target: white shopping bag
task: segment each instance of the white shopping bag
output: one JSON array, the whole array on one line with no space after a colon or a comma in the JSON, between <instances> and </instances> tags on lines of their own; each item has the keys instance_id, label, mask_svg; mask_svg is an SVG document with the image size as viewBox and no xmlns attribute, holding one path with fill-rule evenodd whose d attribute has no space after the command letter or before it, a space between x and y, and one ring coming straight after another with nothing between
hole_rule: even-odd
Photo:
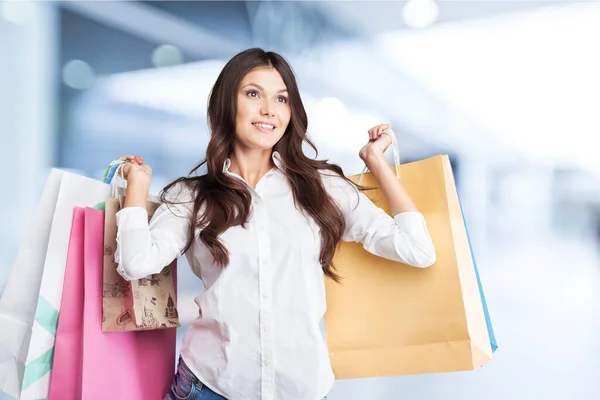
<instances>
[{"instance_id":1,"label":"white shopping bag","mask_svg":"<svg viewBox=\"0 0 600 400\"><path fill-rule=\"evenodd\" d=\"M92 207L101 205L110 194L110 186L100 181L62 171L62 177L51 228L49 236L47 249L34 320L32 327L30 344L28 349L20 396L21 400L47 399L49 386L58 316L62 295L65 268L74 207Z\"/></svg>"},{"instance_id":2,"label":"white shopping bag","mask_svg":"<svg viewBox=\"0 0 600 400\"><path fill-rule=\"evenodd\" d=\"M31 327L33 323L38 297L49 237L62 177L62 171L53 169L50 173L18 252L0 302L0 359L0 392L4 392L15 398L19 398L31 334Z\"/></svg>"}]
</instances>

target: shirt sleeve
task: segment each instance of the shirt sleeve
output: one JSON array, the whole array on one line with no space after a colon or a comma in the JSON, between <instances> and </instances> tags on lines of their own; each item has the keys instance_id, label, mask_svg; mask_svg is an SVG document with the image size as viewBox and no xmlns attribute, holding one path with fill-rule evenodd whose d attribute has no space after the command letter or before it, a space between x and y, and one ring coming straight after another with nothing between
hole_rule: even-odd
<instances>
[{"instance_id":1,"label":"shirt sleeve","mask_svg":"<svg viewBox=\"0 0 600 400\"><path fill-rule=\"evenodd\" d=\"M339 176L328 171L323 173L324 184L330 195L340 207L345 217L346 226L343 236L344 241L362 243L365 250L375 255L417 267L425 268L435 263L436 259L435 249L422 213L413 211L400 213L392 217L376 205L363 193Z\"/></svg>"},{"instance_id":2,"label":"shirt sleeve","mask_svg":"<svg viewBox=\"0 0 600 400\"><path fill-rule=\"evenodd\" d=\"M160 204L149 222L147 210L141 207L130 207L122 209L116 214L117 232L117 247L115 253L115 261L118 265L118 272L125 280L135 280L161 271L175 259L181 255L188 241L191 217L193 210L194 200L190 190L178 183L167 195L167 199L176 204Z\"/></svg>"}]
</instances>

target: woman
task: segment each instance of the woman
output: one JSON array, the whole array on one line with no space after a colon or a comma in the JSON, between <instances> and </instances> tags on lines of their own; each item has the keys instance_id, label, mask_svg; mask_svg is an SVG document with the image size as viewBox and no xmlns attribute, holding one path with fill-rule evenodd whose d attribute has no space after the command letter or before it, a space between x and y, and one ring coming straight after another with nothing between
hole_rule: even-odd
<instances>
[{"instance_id":1,"label":"woman","mask_svg":"<svg viewBox=\"0 0 600 400\"><path fill-rule=\"evenodd\" d=\"M387 164L383 154L391 142L387 125L379 125L369 130L369 139L359 154L376 178L391 209L392 217L378 208L346 178L338 166L306 158L301 145L306 142L307 118L292 69L279 54L252 48L233 57L219 75L209 99L208 112L211 134L206 157L207 175L195 176L191 174L167 186L162 193L162 204L148 224L145 208L152 172L141 156L121 156L128 161L124 170L128 184L124 207L117 215L118 233L117 261L120 274L126 279L136 279L159 271L177 257L185 253L194 272L205 284L206 292L195 300L199 308L199 317L192 323L183 340L177 374L167 399L298 400L321 400L335 381L319 325L325 311L324 275L339 280L331 264L339 240L362 242L366 250L376 255L424 268L434 263L435 253L424 219Z\"/></svg>"}]
</instances>

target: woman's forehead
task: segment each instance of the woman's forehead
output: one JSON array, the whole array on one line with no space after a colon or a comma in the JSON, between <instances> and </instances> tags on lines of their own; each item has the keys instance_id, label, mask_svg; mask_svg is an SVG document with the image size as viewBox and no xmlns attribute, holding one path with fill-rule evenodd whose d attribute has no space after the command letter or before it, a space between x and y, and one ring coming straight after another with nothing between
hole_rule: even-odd
<instances>
[{"instance_id":1,"label":"woman's forehead","mask_svg":"<svg viewBox=\"0 0 600 400\"><path fill-rule=\"evenodd\" d=\"M285 90L286 86L281 74L274 67L258 67L248 72L242 80L242 86L251 85L251 84L266 90L275 91Z\"/></svg>"}]
</instances>

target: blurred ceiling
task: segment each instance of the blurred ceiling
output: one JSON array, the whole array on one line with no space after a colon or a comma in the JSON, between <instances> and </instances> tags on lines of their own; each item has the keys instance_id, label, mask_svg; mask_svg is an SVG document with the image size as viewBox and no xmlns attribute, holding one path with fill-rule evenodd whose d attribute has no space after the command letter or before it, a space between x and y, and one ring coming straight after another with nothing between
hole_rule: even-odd
<instances>
[{"instance_id":1,"label":"blurred ceiling","mask_svg":"<svg viewBox=\"0 0 600 400\"><path fill-rule=\"evenodd\" d=\"M371 38L383 33L409 29L401 16L406 1L198 1L65 1L60 3L62 8L152 43L171 43L180 47L187 53L190 61L216 57L228 57L236 51L253 46L265 47L290 54L348 39L359 40ZM435 2L440 7L436 25L520 12L531 9L568 2L555 0L547 1L500 1L478 0L458 1L443 0ZM65 27L65 33L83 43L87 40L86 35L81 35L82 24L68 23ZM78 41L73 41L71 45L76 46Z\"/></svg>"},{"instance_id":2,"label":"blurred ceiling","mask_svg":"<svg viewBox=\"0 0 600 400\"><path fill-rule=\"evenodd\" d=\"M412 29L407 26L402 17L403 8L408 1L310 1L304 2L305 6L319 10L331 23L349 30L358 36L374 37L383 33L408 29ZM439 14L436 25L440 25L490 17L506 14L515 13L560 3L560 1L550 0L529 1L459 0L438 0Z\"/></svg>"},{"instance_id":3,"label":"blurred ceiling","mask_svg":"<svg viewBox=\"0 0 600 400\"><path fill-rule=\"evenodd\" d=\"M407 26L402 17L404 1L303 1L299 2L269 1L160 1L62 2L63 20L64 62L75 57L92 61L99 75L153 68L148 55L157 45L168 43L182 50L186 63L227 59L241 50L255 45L280 52L290 60L300 78L303 91L318 99L328 97L343 98L345 104L355 110L374 112L392 122L414 154L446 152L468 153L475 149L485 156L503 158L515 153L515 149L527 152L536 144L530 137L522 147L523 129L512 129L510 140L501 137L506 133L495 131L497 119L482 120L468 111L487 106L501 120L501 102L491 102L483 84L469 101L455 101L456 87L440 86L440 82L452 83L455 77L468 81L472 75L485 79L470 58L474 56L466 41L445 48L439 34L447 27L461 26L471 21L485 27L489 21L547 9L552 10L571 1L437 1L439 16L433 28L418 31ZM507 46L517 47L519 43L497 40L483 53L490 64L512 56ZM123 36L122 41L114 38L99 51L104 35L114 36L116 31ZM530 128L535 127L535 121L525 120L527 116L521 113L519 123ZM177 73L177 66L156 74L154 79ZM562 144L558 142L543 155L553 158ZM465 34L478 40L477 31L466 29ZM502 129L511 131L510 121L503 121ZM545 109L540 109L530 118L537 118ZM512 94L502 100L511 105ZM506 33L510 26L505 23L501 32ZM125 44L133 40L139 42L137 46ZM528 101L536 101L530 92ZM546 24L550 30L554 19ZM504 79L498 75L495 84ZM489 88L502 88L501 84Z\"/></svg>"}]
</instances>

